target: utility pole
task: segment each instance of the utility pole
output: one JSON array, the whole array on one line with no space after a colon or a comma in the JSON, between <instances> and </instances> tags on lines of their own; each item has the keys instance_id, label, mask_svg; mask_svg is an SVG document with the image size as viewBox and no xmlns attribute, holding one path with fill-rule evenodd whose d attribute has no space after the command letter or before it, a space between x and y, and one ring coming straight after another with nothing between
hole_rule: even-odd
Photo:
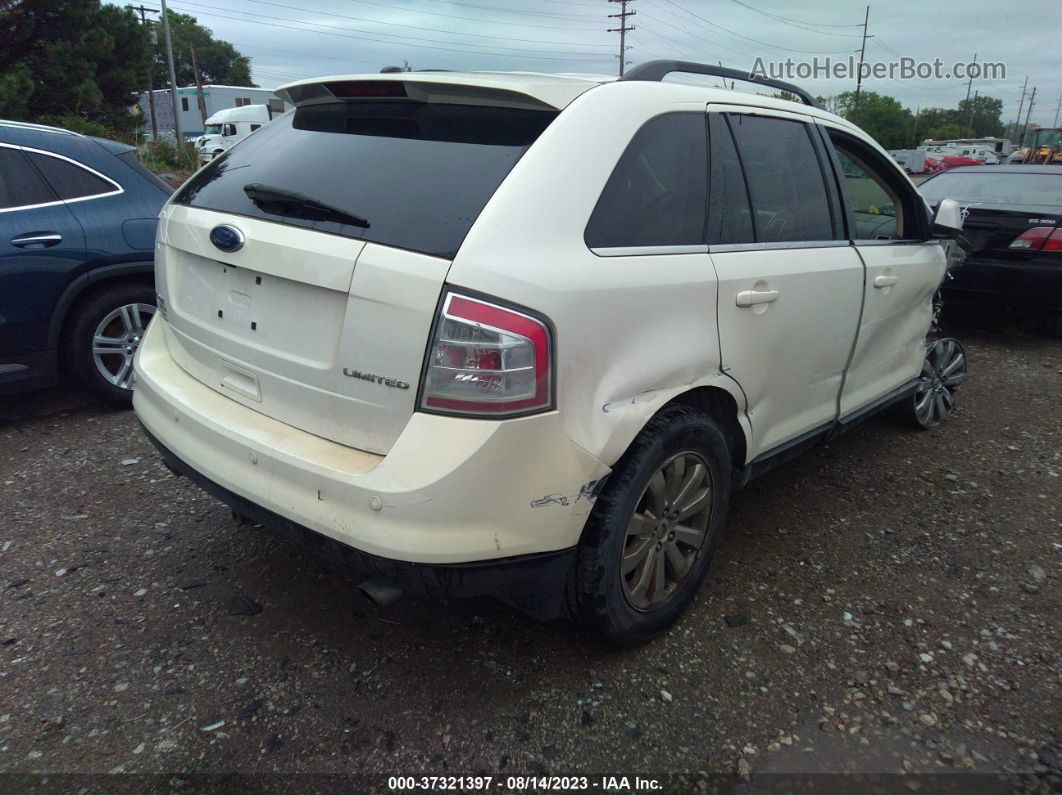
<instances>
[{"instance_id":1,"label":"utility pole","mask_svg":"<svg viewBox=\"0 0 1062 795\"><path fill-rule=\"evenodd\" d=\"M205 126L207 115L202 82L197 60L194 42L190 44L193 69L197 90L197 102L202 122Z\"/></svg>"},{"instance_id":2,"label":"utility pole","mask_svg":"<svg viewBox=\"0 0 1062 795\"><path fill-rule=\"evenodd\" d=\"M918 125L920 113L920 102L916 108L916 113L914 119L914 123L912 137L914 141L916 148L918 144L918 139L917 135Z\"/></svg>"},{"instance_id":3,"label":"utility pole","mask_svg":"<svg viewBox=\"0 0 1062 795\"><path fill-rule=\"evenodd\" d=\"M1062 94L1060 94L1058 105L1056 107L1056 112L1053 124L1057 128L1060 111L1062 111Z\"/></svg>"},{"instance_id":4,"label":"utility pole","mask_svg":"<svg viewBox=\"0 0 1062 795\"><path fill-rule=\"evenodd\" d=\"M178 107L177 83L174 64L171 35L166 4L166 0L161 0L161 17L163 26L171 88L171 96L174 119L176 149L178 162L180 161L182 138Z\"/></svg>"},{"instance_id":5,"label":"utility pole","mask_svg":"<svg viewBox=\"0 0 1062 795\"><path fill-rule=\"evenodd\" d=\"M977 99L979 95L979 89L974 94L973 104L972 105L968 103L969 107L967 127L971 134L971 137L976 136L976 133L973 127L973 108L976 104Z\"/></svg>"},{"instance_id":6,"label":"utility pole","mask_svg":"<svg viewBox=\"0 0 1062 795\"><path fill-rule=\"evenodd\" d=\"M866 8L865 19L863 27L863 34L860 52L860 59L857 74L857 86L854 100L853 115L858 114L860 100L862 76L862 71L865 55L865 47L867 36L869 13L869 4Z\"/></svg>"},{"instance_id":7,"label":"utility pole","mask_svg":"<svg viewBox=\"0 0 1062 795\"><path fill-rule=\"evenodd\" d=\"M969 120L972 116L972 109L970 105L970 94L972 86L972 75L968 82L968 87L965 102L967 106L967 117ZM973 63L976 63L977 53L975 52L973 60ZM969 123L967 123L966 127L969 127Z\"/></svg>"},{"instance_id":8,"label":"utility pole","mask_svg":"<svg viewBox=\"0 0 1062 795\"><path fill-rule=\"evenodd\" d=\"M157 124L153 92L154 88L153 74L154 72L154 54L153 54L151 67L149 67L148 94L152 135L153 141L157 136ZM140 6L127 6L140 14L142 25L146 25L146 13L158 13L158 9L148 8L141 4ZM157 39L155 30L151 29L152 44L157 43Z\"/></svg>"},{"instance_id":9,"label":"utility pole","mask_svg":"<svg viewBox=\"0 0 1062 795\"><path fill-rule=\"evenodd\" d=\"M1027 76L1023 85L1023 88L1016 119L1013 125L1012 136L1017 134L1017 129L1021 122L1021 114L1024 104L1026 93L1028 78Z\"/></svg>"},{"instance_id":10,"label":"utility pole","mask_svg":"<svg viewBox=\"0 0 1062 795\"><path fill-rule=\"evenodd\" d=\"M628 48L625 43L625 37L627 32L635 30L634 25L628 26L627 23L628 18L634 16L636 12L627 10L627 6L629 2L633 2L633 0L609 0L610 3L620 3L621 7L621 12L617 14L608 14L609 18L616 18L620 20L618 28L608 29L608 32L619 32L620 36L619 53L619 75L621 78L624 74L626 57L625 53Z\"/></svg>"},{"instance_id":11,"label":"utility pole","mask_svg":"<svg viewBox=\"0 0 1062 795\"><path fill-rule=\"evenodd\" d=\"M1034 85L1026 114L1026 118L1021 139L1023 145L1028 132L1029 123L1033 106L1034 106L1037 87Z\"/></svg>"}]
</instances>

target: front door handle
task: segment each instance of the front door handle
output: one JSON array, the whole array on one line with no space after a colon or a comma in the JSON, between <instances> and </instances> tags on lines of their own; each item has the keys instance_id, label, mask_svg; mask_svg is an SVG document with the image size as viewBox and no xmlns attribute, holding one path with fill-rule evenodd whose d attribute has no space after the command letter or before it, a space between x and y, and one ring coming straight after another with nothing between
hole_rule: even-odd
<instances>
[{"instance_id":1,"label":"front door handle","mask_svg":"<svg viewBox=\"0 0 1062 795\"><path fill-rule=\"evenodd\" d=\"M750 307L755 305L771 303L777 300L780 294L778 290L747 290L736 293L736 305L740 307Z\"/></svg>"},{"instance_id":2,"label":"front door handle","mask_svg":"<svg viewBox=\"0 0 1062 795\"><path fill-rule=\"evenodd\" d=\"M898 277L891 275L880 275L874 278L873 284L875 288L883 288L895 285L898 281Z\"/></svg>"},{"instance_id":3,"label":"front door handle","mask_svg":"<svg viewBox=\"0 0 1062 795\"><path fill-rule=\"evenodd\" d=\"M26 234L11 239L11 244L17 247L23 248L32 247L49 247L54 246L62 242L62 235L52 232L35 232Z\"/></svg>"}]
</instances>

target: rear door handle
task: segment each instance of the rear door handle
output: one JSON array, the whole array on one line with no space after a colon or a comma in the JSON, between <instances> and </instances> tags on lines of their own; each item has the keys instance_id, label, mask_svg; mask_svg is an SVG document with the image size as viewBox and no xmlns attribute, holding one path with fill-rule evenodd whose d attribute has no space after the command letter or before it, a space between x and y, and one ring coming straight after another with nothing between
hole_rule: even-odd
<instances>
[{"instance_id":1,"label":"rear door handle","mask_svg":"<svg viewBox=\"0 0 1062 795\"><path fill-rule=\"evenodd\" d=\"M891 275L880 275L874 278L873 284L875 288L883 288L895 285L898 281L898 277Z\"/></svg>"},{"instance_id":2,"label":"rear door handle","mask_svg":"<svg viewBox=\"0 0 1062 795\"><path fill-rule=\"evenodd\" d=\"M771 303L777 300L780 294L778 290L747 290L736 293L736 305L740 307L749 307L761 304Z\"/></svg>"},{"instance_id":3,"label":"rear door handle","mask_svg":"<svg viewBox=\"0 0 1062 795\"><path fill-rule=\"evenodd\" d=\"M34 232L10 239L11 244L18 247L24 248L33 246L46 247L54 246L62 242L62 235L52 232Z\"/></svg>"}]
</instances>

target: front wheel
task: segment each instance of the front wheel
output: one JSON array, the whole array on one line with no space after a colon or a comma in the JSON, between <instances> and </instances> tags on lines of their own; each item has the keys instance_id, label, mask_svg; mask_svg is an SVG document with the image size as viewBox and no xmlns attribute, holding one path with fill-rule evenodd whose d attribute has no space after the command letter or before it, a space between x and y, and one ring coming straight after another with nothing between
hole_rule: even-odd
<instances>
[{"instance_id":1,"label":"front wheel","mask_svg":"<svg viewBox=\"0 0 1062 795\"><path fill-rule=\"evenodd\" d=\"M592 512L581 540L569 590L569 608L577 621L616 645L633 645L647 641L667 629L691 603L717 549L725 523L731 487L731 465L725 438L709 417L683 405L666 408L649 423L614 470Z\"/></svg>"},{"instance_id":2,"label":"front wheel","mask_svg":"<svg viewBox=\"0 0 1062 795\"><path fill-rule=\"evenodd\" d=\"M955 410L955 393L967 379L966 358L964 349L960 342L953 338L943 338L937 340L928 348L918 383L912 396L905 405L905 412L910 420L918 427L926 430L938 427L948 419Z\"/></svg>"}]
</instances>

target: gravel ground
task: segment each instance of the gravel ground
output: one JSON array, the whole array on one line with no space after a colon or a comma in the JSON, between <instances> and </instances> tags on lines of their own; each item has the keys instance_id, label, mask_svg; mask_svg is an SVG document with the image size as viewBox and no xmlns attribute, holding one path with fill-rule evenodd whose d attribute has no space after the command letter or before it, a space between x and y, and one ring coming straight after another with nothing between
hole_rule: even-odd
<instances>
[{"instance_id":1,"label":"gravel ground","mask_svg":"<svg viewBox=\"0 0 1062 795\"><path fill-rule=\"evenodd\" d=\"M381 791L389 774L638 774L689 773L675 788L690 788L706 775L831 771L1012 773L1023 787L1058 790L1060 779L1059 600L1062 343L1020 334L963 330L972 372L957 415L944 429L924 434L880 417L750 485L736 497L728 533L710 580L685 618L659 641L634 651L606 651L562 624L538 625L487 599L446 604L409 600L377 609L355 590L355 580L261 530L237 525L226 508L163 468L132 416L64 390L0 402L0 641L0 772L217 773L223 772L348 773Z\"/></svg>"}]
</instances>

